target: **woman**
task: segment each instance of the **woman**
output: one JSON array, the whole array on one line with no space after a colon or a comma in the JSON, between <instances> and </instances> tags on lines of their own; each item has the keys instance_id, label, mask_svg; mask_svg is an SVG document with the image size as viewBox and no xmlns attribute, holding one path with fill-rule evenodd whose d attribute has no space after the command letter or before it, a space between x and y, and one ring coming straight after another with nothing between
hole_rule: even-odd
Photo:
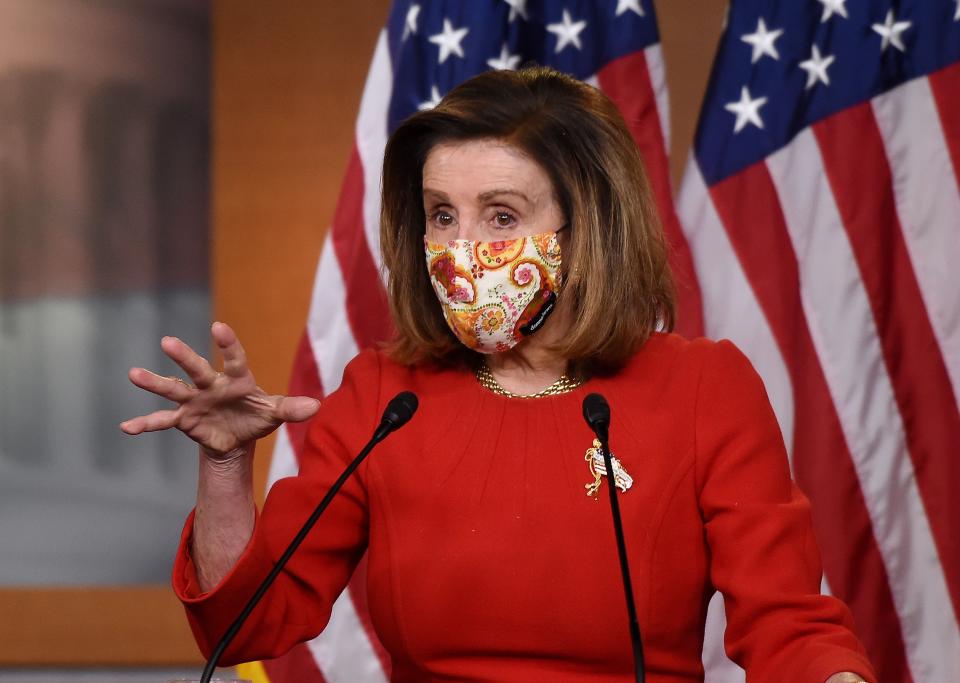
<instances>
[{"instance_id":1,"label":"woman","mask_svg":"<svg viewBox=\"0 0 960 683\"><path fill-rule=\"evenodd\" d=\"M219 322L211 330L225 360L221 374L179 340L164 337L161 348L188 373L196 386L134 368L129 375L134 384L181 404L178 408L132 419L121 426L130 434L177 427L201 445L198 501L186 525L173 582L201 648L208 653L315 504L372 432L387 401L400 390L413 390L421 400L418 414L357 470L226 654L227 661L274 657L320 632L363 551L369 552L367 589L374 626L391 657L393 681L632 681L632 659L609 508L599 502L592 434L580 416L583 396L602 392L612 405L611 447L626 472L620 500L650 682L702 680L701 653L706 606L715 586L727 596L727 651L756 681L875 681L845 605L819 593L820 571L807 502L790 480L782 438L762 385L746 358L730 342L688 341L662 330L672 327L673 301L666 252L637 150L614 105L597 90L547 69L484 73L451 92L436 109L410 117L392 136L385 151L381 234L397 337L388 351L364 351L348 365L340 389L322 403L303 397L268 396L256 385L234 332ZM276 483L259 515L252 500L251 463L255 442L284 422L313 418L299 476Z\"/></svg>"}]
</instances>

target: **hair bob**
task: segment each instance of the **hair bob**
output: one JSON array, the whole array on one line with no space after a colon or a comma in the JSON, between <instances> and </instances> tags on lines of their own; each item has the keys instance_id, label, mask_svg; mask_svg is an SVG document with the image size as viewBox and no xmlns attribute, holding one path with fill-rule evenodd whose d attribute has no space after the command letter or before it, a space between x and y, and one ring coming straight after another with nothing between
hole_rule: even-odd
<instances>
[{"instance_id":1,"label":"hair bob","mask_svg":"<svg viewBox=\"0 0 960 683\"><path fill-rule=\"evenodd\" d=\"M396 360L407 365L430 361L445 364L476 361L476 354L463 346L449 329L428 276L423 249L425 218L422 194L422 172L428 153L438 143L491 138L514 146L540 165L551 179L556 198L570 229L569 247L563 255L560 305L572 307L571 328L555 350L569 360L574 371L584 374L611 372L620 369L655 329L674 327L674 294L666 246L639 151L614 103L597 89L544 66L515 71L489 71L470 79L448 93L435 108L412 115L397 128L386 144L382 176L381 245L389 274L388 291L396 332L390 351Z\"/></svg>"}]
</instances>

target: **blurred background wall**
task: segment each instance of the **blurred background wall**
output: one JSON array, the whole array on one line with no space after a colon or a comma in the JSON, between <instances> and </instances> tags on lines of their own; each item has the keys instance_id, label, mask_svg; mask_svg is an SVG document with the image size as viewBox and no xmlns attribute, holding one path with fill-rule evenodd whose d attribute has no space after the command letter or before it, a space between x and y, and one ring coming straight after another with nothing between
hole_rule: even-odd
<instances>
[{"instance_id":1,"label":"blurred background wall","mask_svg":"<svg viewBox=\"0 0 960 683\"><path fill-rule=\"evenodd\" d=\"M205 347L211 306L209 244L210 6L202 0L1 0L0 5L0 545L0 636L3 664L80 661L107 656L123 659L124 636L153 635L174 622L148 613L155 605L168 604L164 589L183 518L192 505L196 463L175 433L130 440L116 426L125 417L159 408L163 403L132 388L125 376L134 363L173 373L158 351L159 336L172 332ZM194 655L183 632L180 649ZM127 587L157 585L146 592Z\"/></svg>"},{"instance_id":2,"label":"blurred background wall","mask_svg":"<svg viewBox=\"0 0 960 683\"><path fill-rule=\"evenodd\" d=\"M208 127L209 115L209 7L187 0L4 0L0 6L0 507L0 538L17 552L0 553L0 585L161 583L166 580L168 559L178 539L177 528L190 504L195 462L177 454L183 445L174 433L139 439L126 438L115 425L131 415L160 408L162 403L125 384L126 369L135 364L167 370L156 342L163 333L175 333L204 344L209 313Z\"/></svg>"},{"instance_id":3,"label":"blurred background wall","mask_svg":"<svg viewBox=\"0 0 960 683\"><path fill-rule=\"evenodd\" d=\"M159 336L174 333L204 351L209 348L207 329L210 318L229 321L239 332L261 386L283 392L303 325L323 236L333 211L353 140L355 118L374 43L389 10L389 0L342 4L322 1L188 0L0 0L0 586L0 681L165 680L199 659L180 608L167 587L173 547L194 494L195 451L179 434L123 438L115 424L156 404L127 384L126 369L135 364L174 374L158 353ZM672 165L676 179L686 155L721 24L725 0L669 0L656 3L671 97ZM256 489L262 492L272 443L259 448ZM78 667L98 667L81 679Z\"/></svg>"}]
</instances>

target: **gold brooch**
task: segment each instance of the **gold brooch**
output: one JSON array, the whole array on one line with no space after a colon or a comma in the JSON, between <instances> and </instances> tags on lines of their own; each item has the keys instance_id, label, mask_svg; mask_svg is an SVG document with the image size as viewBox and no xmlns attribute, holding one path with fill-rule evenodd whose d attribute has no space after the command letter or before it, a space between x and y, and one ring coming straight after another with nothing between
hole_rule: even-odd
<instances>
[{"instance_id":1,"label":"gold brooch","mask_svg":"<svg viewBox=\"0 0 960 683\"><path fill-rule=\"evenodd\" d=\"M592 446L585 452L585 459L588 463L590 474L594 477L594 481L585 485L587 495L596 498L603 479L607 474L600 441L594 438ZM611 461L614 473L615 486L625 493L632 486L633 480L616 457L611 453Z\"/></svg>"}]
</instances>

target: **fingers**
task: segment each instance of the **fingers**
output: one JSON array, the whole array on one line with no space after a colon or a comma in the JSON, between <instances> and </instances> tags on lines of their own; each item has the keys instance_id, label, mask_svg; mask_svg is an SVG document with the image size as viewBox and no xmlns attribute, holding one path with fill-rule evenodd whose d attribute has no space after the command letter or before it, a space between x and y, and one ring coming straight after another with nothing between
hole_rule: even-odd
<instances>
[{"instance_id":1,"label":"fingers","mask_svg":"<svg viewBox=\"0 0 960 683\"><path fill-rule=\"evenodd\" d=\"M185 402L196 393L196 389L177 378L161 376L143 368L132 368L127 375L134 385L174 402L181 403Z\"/></svg>"},{"instance_id":2,"label":"fingers","mask_svg":"<svg viewBox=\"0 0 960 683\"><path fill-rule=\"evenodd\" d=\"M221 352L224 363L224 372L231 377L241 377L246 375L249 371L245 352L236 334L226 323L216 322L211 327L211 333Z\"/></svg>"},{"instance_id":3,"label":"fingers","mask_svg":"<svg viewBox=\"0 0 960 683\"><path fill-rule=\"evenodd\" d=\"M178 421L179 415L178 411L174 410L160 410L147 415L135 417L120 424L121 430L130 435L135 435L147 432L158 431L168 429L176 426Z\"/></svg>"},{"instance_id":4,"label":"fingers","mask_svg":"<svg viewBox=\"0 0 960 683\"><path fill-rule=\"evenodd\" d=\"M301 396L296 397L279 397L275 407L276 414L279 419L285 422L301 422L306 420L313 416L318 410L320 406L320 401L312 398Z\"/></svg>"},{"instance_id":5,"label":"fingers","mask_svg":"<svg viewBox=\"0 0 960 683\"><path fill-rule=\"evenodd\" d=\"M185 371L197 387L201 389L209 387L217 377L217 373L203 357L196 353L193 349L179 338L166 336L161 341L161 349Z\"/></svg>"}]
</instances>

